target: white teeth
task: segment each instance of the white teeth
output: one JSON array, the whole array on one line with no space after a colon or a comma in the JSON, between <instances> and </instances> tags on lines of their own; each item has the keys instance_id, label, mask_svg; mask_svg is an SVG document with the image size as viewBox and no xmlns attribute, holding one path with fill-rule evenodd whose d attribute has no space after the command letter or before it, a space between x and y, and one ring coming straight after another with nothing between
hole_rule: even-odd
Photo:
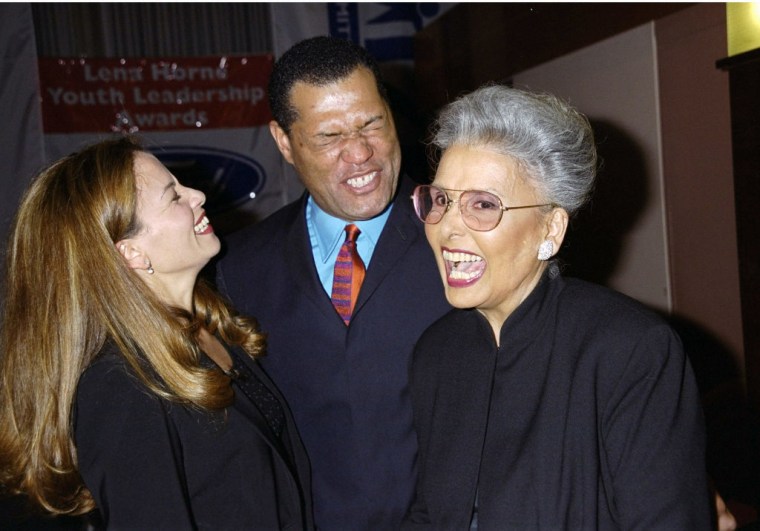
<instances>
[{"instance_id":1,"label":"white teeth","mask_svg":"<svg viewBox=\"0 0 760 531\"><path fill-rule=\"evenodd\" d=\"M375 178L375 172L369 174L362 177L351 178L346 181L351 187L358 188L365 186Z\"/></svg>"},{"instance_id":2,"label":"white teeth","mask_svg":"<svg viewBox=\"0 0 760 531\"><path fill-rule=\"evenodd\" d=\"M443 250L442 255L444 259L449 262L454 262L455 264L451 269L449 273L449 278L456 280L469 280L477 277L482 274L482 269L478 268L474 271L461 271L456 269L456 266L461 263L474 262L482 262L483 258L474 254L461 252L452 252L447 250Z\"/></svg>"},{"instance_id":3,"label":"white teeth","mask_svg":"<svg viewBox=\"0 0 760 531\"><path fill-rule=\"evenodd\" d=\"M452 270L449 275L449 278L459 280L469 280L478 276L481 272L467 272Z\"/></svg>"},{"instance_id":4,"label":"white teeth","mask_svg":"<svg viewBox=\"0 0 760 531\"><path fill-rule=\"evenodd\" d=\"M205 215L198 224L194 226L194 230L196 233L200 233L206 230L209 224L209 220Z\"/></svg>"},{"instance_id":5,"label":"white teeth","mask_svg":"<svg viewBox=\"0 0 760 531\"><path fill-rule=\"evenodd\" d=\"M443 253L442 253L444 260L455 262L478 262L484 260L480 257L469 253L458 252L454 252L443 250Z\"/></svg>"}]
</instances>

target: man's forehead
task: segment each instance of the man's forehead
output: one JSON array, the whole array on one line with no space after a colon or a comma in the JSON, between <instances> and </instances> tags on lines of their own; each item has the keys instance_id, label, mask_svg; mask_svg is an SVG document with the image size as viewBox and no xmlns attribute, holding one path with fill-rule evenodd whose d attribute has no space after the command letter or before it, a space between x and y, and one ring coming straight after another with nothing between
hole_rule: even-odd
<instances>
[{"instance_id":1,"label":"man's forehead","mask_svg":"<svg viewBox=\"0 0 760 531\"><path fill-rule=\"evenodd\" d=\"M375 87L377 82L374 73L368 68L358 64L354 69L341 77L335 77L332 79L322 79L307 76L303 78L294 81L290 88L291 94L296 87L310 87L316 89L322 89L328 87L332 87L339 84L343 84L353 78L360 78L365 81L370 81Z\"/></svg>"},{"instance_id":2,"label":"man's forehead","mask_svg":"<svg viewBox=\"0 0 760 531\"><path fill-rule=\"evenodd\" d=\"M335 128L352 130L359 129L371 123L387 119L389 115L389 111L383 101L370 101L340 102L333 104L323 101L318 104L295 106L296 116L293 125L309 131L318 131L327 128Z\"/></svg>"},{"instance_id":3,"label":"man's forehead","mask_svg":"<svg viewBox=\"0 0 760 531\"><path fill-rule=\"evenodd\" d=\"M363 67L358 67L346 76L331 81L319 82L313 82L306 79L297 81L290 87L289 94L289 103L293 106L295 98L299 100L311 97L322 97L328 94L337 94L352 91L360 91L373 98L383 99L379 91L376 79L372 71Z\"/></svg>"}]
</instances>

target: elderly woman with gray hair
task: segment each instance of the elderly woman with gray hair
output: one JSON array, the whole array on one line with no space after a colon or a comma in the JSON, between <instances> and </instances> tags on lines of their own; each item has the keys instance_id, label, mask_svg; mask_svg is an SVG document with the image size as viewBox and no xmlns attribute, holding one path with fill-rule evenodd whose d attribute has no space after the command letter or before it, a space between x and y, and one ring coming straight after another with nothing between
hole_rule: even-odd
<instances>
[{"instance_id":1,"label":"elderly woman with gray hair","mask_svg":"<svg viewBox=\"0 0 760 531\"><path fill-rule=\"evenodd\" d=\"M554 96L489 85L448 105L439 117L433 143L442 153L433 183L417 187L412 198L436 258L447 297L454 309L423 333L413 357L411 381L415 423L419 439L419 478L416 497L405 522L407 528L506 530L511 529L641 529L694 530L711 528L711 515L704 459L704 426L697 385L678 337L660 317L626 296L583 281L562 277L554 258L563 243L569 219L586 201L594 183L597 161L592 130L587 118Z\"/></svg>"}]
</instances>

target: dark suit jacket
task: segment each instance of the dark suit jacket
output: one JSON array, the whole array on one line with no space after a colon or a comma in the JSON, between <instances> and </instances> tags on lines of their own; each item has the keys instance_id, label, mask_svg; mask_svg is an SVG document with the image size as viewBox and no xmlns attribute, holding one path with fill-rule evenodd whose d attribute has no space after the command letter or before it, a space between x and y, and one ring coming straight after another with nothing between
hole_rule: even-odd
<instances>
[{"instance_id":1,"label":"dark suit jacket","mask_svg":"<svg viewBox=\"0 0 760 531\"><path fill-rule=\"evenodd\" d=\"M396 529L411 500L415 481L416 444L408 388L408 364L414 344L424 329L449 309L432 253L425 238L423 226L411 210L411 183L402 181L393 208L368 267L350 326L345 327L321 284L315 266L305 219L306 196L263 221L227 239L227 252L218 266L218 285L240 311L257 317L268 336L268 353L261 363L281 390L290 405L311 461L316 526L326 530Z\"/></svg>"},{"instance_id":2,"label":"dark suit jacket","mask_svg":"<svg viewBox=\"0 0 760 531\"><path fill-rule=\"evenodd\" d=\"M469 530L476 495L478 500L478 530L706 530L711 528L705 461L705 434L697 384L678 338L663 320L630 298L580 280L546 277L503 324L498 348L487 320L476 310L454 310L430 327L420 340L414 354L411 381L415 420L420 446L420 474L416 499L403 529Z\"/></svg>"},{"instance_id":3,"label":"dark suit jacket","mask_svg":"<svg viewBox=\"0 0 760 531\"><path fill-rule=\"evenodd\" d=\"M83 375L78 386L75 413L75 437L81 475L94 497L108 529L213 530L253 529L271 531L283 529L300 530L313 527L309 499L301 493L309 489L308 461L291 416L285 407L286 426L283 443L275 439L264 418L251 401L234 386L235 402L223 412L206 413L162 400L150 393L136 378L113 346L109 344ZM254 361L248 365L274 396L285 404L279 392ZM246 355L238 350L238 356L245 362Z\"/></svg>"}]
</instances>

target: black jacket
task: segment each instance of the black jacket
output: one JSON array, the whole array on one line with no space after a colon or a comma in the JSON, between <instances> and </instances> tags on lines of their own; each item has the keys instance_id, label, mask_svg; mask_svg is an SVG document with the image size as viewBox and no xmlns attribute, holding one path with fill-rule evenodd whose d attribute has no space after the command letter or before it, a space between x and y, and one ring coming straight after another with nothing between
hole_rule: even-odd
<instances>
[{"instance_id":1,"label":"black jacket","mask_svg":"<svg viewBox=\"0 0 760 531\"><path fill-rule=\"evenodd\" d=\"M92 493L108 529L122 529L299 530L312 528L310 501L304 494L309 492L309 471L307 459L291 416L279 392L258 366L240 350L235 352L284 406L286 425L282 442L277 439L252 401L234 383L235 402L223 412L209 413L165 401L152 394L139 382L115 348L109 344L84 373L79 382L75 410L75 438L81 475Z\"/></svg>"},{"instance_id":2,"label":"black jacket","mask_svg":"<svg viewBox=\"0 0 760 531\"><path fill-rule=\"evenodd\" d=\"M431 249L425 238L423 226L412 211L411 182L402 180L398 196L372 255L350 325L346 328L318 278L305 219L306 196L227 240L228 251L219 264L218 285L239 311L256 317L267 336L268 353L261 364L279 387L291 407L312 464L315 523L326 530L396 530L411 501L415 480L416 446L408 388L408 369L413 347L423 330L449 309Z\"/></svg>"},{"instance_id":3,"label":"black jacket","mask_svg":"<svg viewBox=\"0 0 760 531\"><path fill-rule=\"evenodd\" d=\"M454 310L426 331L415 352L411 382L416 427L420 438L420 477L415 503L406 523L411 530L417 524L438 530L468 529L477 492L479 530L594 530L710 530L710 508L704 458L705 445L703 419L696 382L677 336L659 317L631 299L601 287L577 280L546 277L503 324L498 348L487 320L476 310Z\"/></svg>"}]
</instances>

